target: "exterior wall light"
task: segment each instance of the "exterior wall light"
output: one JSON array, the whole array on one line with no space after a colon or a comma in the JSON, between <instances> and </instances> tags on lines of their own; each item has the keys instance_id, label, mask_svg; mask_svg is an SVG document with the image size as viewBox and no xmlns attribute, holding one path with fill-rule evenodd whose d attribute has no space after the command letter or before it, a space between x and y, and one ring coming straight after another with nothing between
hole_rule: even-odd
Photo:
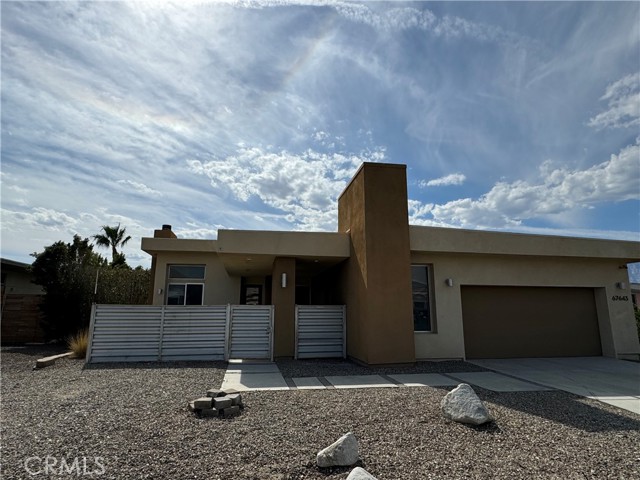
<instances>
[{"instance_id":1,"label":"exterior wall light","mask_svg":"<svg viewBox=\"0 0 640 480\"><path fill-rule=\"evenodd\" d=\"M627 288L627 286L625 282L617 282L616 285L617 288L623 290Z\"/></svg>"},{"instance_id":2,"label":"exterior wall light","mask_svg":"<svg viewBox=\"0 0 640 480\"><path fill-rule=\"evenodd\" d=\"M158 288L157 293L159 295L161 295L163 293L163 289L162 288Z\"/></svg>"},{"instance_id":3,"label":"exterior wall light","mask_svg":"<svg viewBox=\"0 0 640 480\"><path fill-rule=\"evenodd\" d=\"M447 278L445 281L446 285L449 287L453 287L454 283L452 278Z\"/></svg>"},{"instance_id":4,"label":"exterior wall light","mask_svg":"<svg viewBox=\"0 0 640 480\"><path fill-rule=\"evenodd\" d=\"M281 286L282 288L286 288L287 284L287 275L286 273L282 273L281 276Z\"/></svg>"}]
</instances>

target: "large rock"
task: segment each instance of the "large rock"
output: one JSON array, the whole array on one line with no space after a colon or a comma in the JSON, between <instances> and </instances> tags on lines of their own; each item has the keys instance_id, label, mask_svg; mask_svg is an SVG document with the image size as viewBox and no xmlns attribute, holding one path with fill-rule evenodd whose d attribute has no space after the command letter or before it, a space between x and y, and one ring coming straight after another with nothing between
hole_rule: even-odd
<instances>
[{"instance_id":1,"label":"large rock","mask_svg":"<svg viewBox=\"0 0 640 480\"><path fill-rule=\"evenodd\" d=\"M349 432L329 446L317 453L317 465L320 467L347 466L355 464L359 460L358 442L353 433Z\"/></svg>"},{"instance_id":2,"label":"large rock","mask_svg":"<svg viewBox=\"0 0 640 480\"><path fill-rule=\"evenodd\" d=\"M441 403L441 408L445 417L457 422L476 425L480 425L493 420L493 418L487 409L471 387L467 384L463 383L447 394L443 399Z\"/></svg>"},{"instance_id":3,"label":"large rock","mask_svg":"<svg viewBox=\"0 0 640 480\"><path fill-rule=\"evenodd\" d=\"M355 467L350 473L347 478L347 480L377 480L376 478L364 469L360 467Z\"/></svg>"}]
</instances>

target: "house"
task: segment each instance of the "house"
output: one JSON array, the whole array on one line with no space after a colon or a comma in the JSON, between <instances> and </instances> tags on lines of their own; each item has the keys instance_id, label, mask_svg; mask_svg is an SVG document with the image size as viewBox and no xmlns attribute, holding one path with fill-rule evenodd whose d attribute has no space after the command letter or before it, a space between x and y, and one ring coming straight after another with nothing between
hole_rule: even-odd
<instances>
[{"instance_id":1,"label":"house","mask_svg":"<svg viewBox=\"0 0 640 480\"><path fill-rule=\"evenodd\" d=\"M640 261L640 242L619 241L479 231L408 225L406 165L363 163L338 200L338 232L294 232L219 230L217 240L178 239L167 224L152 237L142 239L142 249L152 256L153 305L228 304L274 305L273 356L295 356L296 340L295 305L346 305L346 354L354 360L368 364L399 364L424 359L576 356L604 356L632 359L640 359L640 347L635 325L626 263Z\"/></svg>"},{"instance_id":2,"label":"house","mask_svg":"<svg viewBox=\"0 0 640 480\"><path fill-rule=\"evenodd\" d=\"M1 338L2 344L14 344L44 341L44 333L40 326L42 315L39 307L45 295L42 287L33 283L28 264L2 258L1 263Z\"/></svg>"}]
</instances>

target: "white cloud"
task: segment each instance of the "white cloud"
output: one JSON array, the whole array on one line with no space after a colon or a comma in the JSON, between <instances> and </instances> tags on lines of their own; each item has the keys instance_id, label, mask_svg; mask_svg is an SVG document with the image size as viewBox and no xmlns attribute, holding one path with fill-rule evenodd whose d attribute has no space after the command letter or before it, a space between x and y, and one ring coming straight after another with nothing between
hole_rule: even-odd
<instances>
[{"instance_id":1,"label":"white cloud","mask_svg":"<svg viewBox=\"0 0 640 480\"><path fill-rule=\"evenodd\" d=\"M23 226L36 227L51 230L63 229L69 231L73 230L78 223L76 219L63 212L52 209L40 207L36 207L25 212L2 209L2 217L3 229L12 230Z\"/></svg>"},{"instance_id":2,"label":"white cloud","mask_svg":"<svg viewBox=\"0 0 640 480\"><path fill-rule=\"evenodd\" d=\"M149 187L143 183L133 181L129 180L118 180L117 184L118 183L123 185L132 187L137 192L143 195L152 196L161 196L162 193L154 189Z\"/></svg>"},{"instance_id":3,"label":"white cloud","mask_svg":"<svg viewBox=\"0 0 640 480\"><path fill-rule=\"evenodd\" d=\"M628 75L608 86L605 93L600 100L608 100L608 109L591 118L588 124L598 129L602 129L607 127L620 128L624 128L636 126L640 126L640 72Z\"/></svg>"},{"instance_id":4,"label":"white cloud","mask_svg":"<svg viewBox=\"0 0 640 480\"><path fill-rule=\"evenodd\" d=\"M466 180L466 175L458 173L453 173L455 174L450 174L443 177L438 178L427 181L423 180L419 182L419 187L445 186L458 185L462 185Z\"/></svg>"},{"instance_id":5,"label":"white cloud","mask_svg":"<svg viewBox=\"0 0 640 480\"><path fill-rule=\"evenodd\" d=\"M607 161L584 170L571 170L561 167L555 167L549 162L544 162L539 171L539 182L519 180L514 182L499 182L487 193L478 199L465 198L434 206L430 211L435 221L466 227L497 227L521 225L524 220L560 214L575 208L585 208L603 203L640 199L640 145L636 143L621 150L618 155L614 155Z\"/></svg>"},{"instance_id":6,"label":"white cloud","mask_svg":"<svg viewBox=\"0 0 640 480\"><path fill-rule=\"evenodd\" d=\"M379 161L384 159L384 152L380 150L363 152L358 155L326 154L308 150L300 154L296 154L285 151L273 152L257 147L252 148L241 148L235 155L222 159L203 162L196 160L188 161L189 168L195 173L208 176L213 187L220 192L224 192L243 202L256 198L265 205L283 213L286 220L297 228L313 230L334 230L337 218L336 199L359 166L364 161Z\"/></svg>"}]
</instances>

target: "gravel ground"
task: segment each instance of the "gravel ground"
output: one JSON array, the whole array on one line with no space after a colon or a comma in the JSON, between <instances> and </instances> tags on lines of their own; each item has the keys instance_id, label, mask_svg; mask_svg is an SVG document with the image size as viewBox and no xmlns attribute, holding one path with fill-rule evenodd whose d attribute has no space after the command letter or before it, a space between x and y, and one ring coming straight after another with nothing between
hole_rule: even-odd
<instances>
[{"instance_id":1,"label":"gravel ground","mask_svg":"<svg viewBox=\"0 0 640 480\"><path fill-rule=\"evenodd\" d=\"M221 384L225 367L224 363L203 363L111 365L107 368L82 369L82 361L64 359L42 370L32 371L35 360L44 353L34 348L2 350L2 478L46 478L29 475L23 463L30 457L53 457L71 464L75 457L86 457L88 470L100 471L95 459L104 467L104 474L92 478L137 479L346 479L350 468L319 470L314 463L316 452L350 430L360 439L361 465L380 479L508 479L531 478L568 479L640 479L640 416L562 392L498 393L475 389L498 421L485 427L470 427L445 420L440 414L439 403L446 390L431 388L250 392L244 394L246 409L235 419L199 419L187 411L186 402ZM36 460L31 471L44 465ZM78 478L75 472L67 477Z\"/></svg>"}]
</instances>

